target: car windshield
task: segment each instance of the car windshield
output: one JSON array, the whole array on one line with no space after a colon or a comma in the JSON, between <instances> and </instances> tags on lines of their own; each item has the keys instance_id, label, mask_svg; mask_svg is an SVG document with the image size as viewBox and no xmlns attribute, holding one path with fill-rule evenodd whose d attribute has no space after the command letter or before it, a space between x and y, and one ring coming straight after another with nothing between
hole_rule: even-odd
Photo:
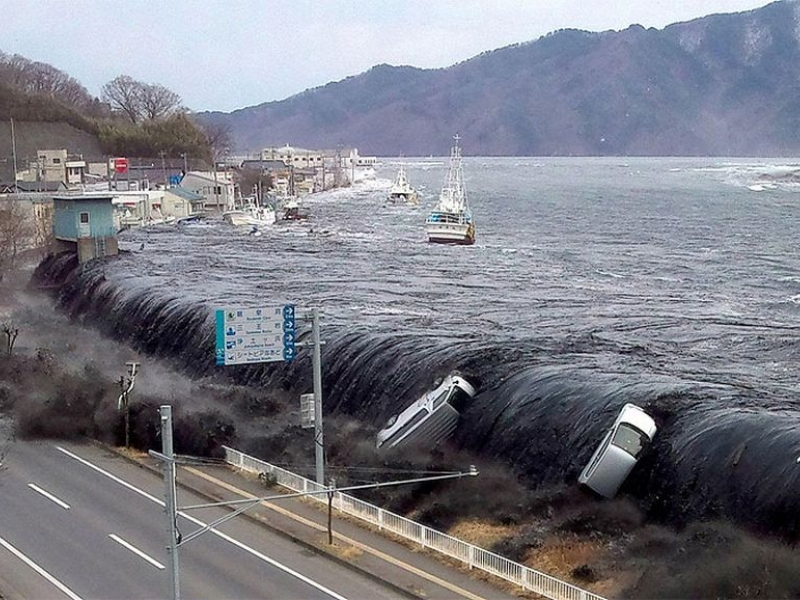
<instances>
[{"instance_id":1,"label":"car windshield","mask_svg":"<svg viewBox=\"0 0 800 600\"><path fill-rule=\"evenodd\" d=\"M637 429L627 424L621 424L617 430L612 441L614 445L619 447L637 459L642 452L645 442L645 435Z\"/></svg>"}]
</instances>

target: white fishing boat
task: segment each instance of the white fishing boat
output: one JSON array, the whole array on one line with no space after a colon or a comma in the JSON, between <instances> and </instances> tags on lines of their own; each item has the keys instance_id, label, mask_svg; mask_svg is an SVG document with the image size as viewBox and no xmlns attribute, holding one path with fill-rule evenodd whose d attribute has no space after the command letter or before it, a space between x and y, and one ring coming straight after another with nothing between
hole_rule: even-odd
<instances>
[{"instance_id":1,"label":"white fishing boat","mask_svg":"<svg viewBox=\"0 0 800 600\"><path fill-rule=\"evenodd\" d=\"M404 202L415 205L418 204L418 193L409 183L404 166L400 165L396 179L389 192L388 197L388 201L393 203Z\"/></svg>"},{"instance_id":2,"label":"white fishing boat","mask_svg":"<svg viewBox=\"0 0 800 600\"><path fill-rule=\"evenodd\" d=\"M451 149L450 161L446 180L440 193L438 204L429 214L426 220L426 230L429 242L436 243L470 245L475 243L475 227L471 210L468 205L467 196L463 181L463 174L461 150L458 144L461 137L454 135L454 145Z\"/></svg>"},{"instance_id":3,"label":"white fishing boat","mask_svg":"<svg viewBox=\"0 0 800 600\"><path fill-rule=\"evenodd\" d=\"M245 202L242 207L224 212L222 216L225 221L235 226L267 226L276 223L276 211L270 206L262 206L254 200L250 199Z\"/></svg>"}]
</instances>

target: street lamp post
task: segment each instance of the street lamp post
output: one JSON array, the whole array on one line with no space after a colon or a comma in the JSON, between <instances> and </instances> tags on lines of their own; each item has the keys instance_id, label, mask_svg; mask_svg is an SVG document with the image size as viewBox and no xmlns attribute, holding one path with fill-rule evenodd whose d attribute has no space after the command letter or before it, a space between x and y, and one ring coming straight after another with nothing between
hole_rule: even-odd
<instances>
[{"instance_id":1,"label":"street lamp post","mask_svg":"<svg viewBox=\"0 0 800 600\"><path fill-rule=\"evenodd\" d=\"M176 468L173 447L172 424L172 405L161 405L160 412L164 476L165 488L165 510L168 522L168 550L170 561L172 600L180 600L179 558L178 549L179 542L177 528L177 517Z\"/></svg>"}]
</instances>

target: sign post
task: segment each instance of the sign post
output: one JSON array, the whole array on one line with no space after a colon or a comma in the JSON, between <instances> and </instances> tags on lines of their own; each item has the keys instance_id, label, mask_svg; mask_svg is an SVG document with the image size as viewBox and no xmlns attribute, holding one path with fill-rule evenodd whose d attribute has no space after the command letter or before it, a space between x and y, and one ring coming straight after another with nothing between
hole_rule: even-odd
<instances>
[{"instance_id":1,"label":"sign post","mask_svg":"<svg viewBox=\"0 0 800 600\"><path fill-rule=\"evenodd\" d=\"M300 399L300 424L302 429L310 429L315 427L315 395L312 393L308 394L301 394Z\"/></svg>"},{"instance_id":2,"label":"sign post","mask_svg":"<svg viewBox=\"0 0 800 600\"><path fill-rule=\"evenodd\" d=\"M298 346L306 346L306 343L296 344L296 318L295 305L287 304L279 307L245 308L226 308L216 310L216 347L215 356L217 365L232 365L282 361L289 362L295 358ZM301 415L301 420L308 428L313 417L316 475L316 482L324 486L324 449L322 407L321 341L318 308L314 307L310 311L313 344L312 359L313 381L313 408L306 406L305 413ZM309 395L304 395L307 404ZM301 396L301 407L304 400ZM303 317L308 318L308 312Z\"/></svg>"}]
</instances>

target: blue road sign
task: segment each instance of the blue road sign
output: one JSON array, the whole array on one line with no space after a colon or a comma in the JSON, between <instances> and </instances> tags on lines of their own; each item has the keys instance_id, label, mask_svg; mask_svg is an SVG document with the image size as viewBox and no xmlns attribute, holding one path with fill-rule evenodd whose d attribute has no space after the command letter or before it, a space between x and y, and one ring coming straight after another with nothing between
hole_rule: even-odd
<instances>
[{"instance_id":1,"label":"blue road sign","mask_svg":"<svg viewBox=\"0 0 800 600\"><path fill-rule=\"evenodd\" d=\"M215 357L217 365L248 364L279 361L291 361L296 355L296 338L295 305L288 304L276 307L248 308L226 308L216 310L216 346Z\"/></svg>"}]
</instances>

